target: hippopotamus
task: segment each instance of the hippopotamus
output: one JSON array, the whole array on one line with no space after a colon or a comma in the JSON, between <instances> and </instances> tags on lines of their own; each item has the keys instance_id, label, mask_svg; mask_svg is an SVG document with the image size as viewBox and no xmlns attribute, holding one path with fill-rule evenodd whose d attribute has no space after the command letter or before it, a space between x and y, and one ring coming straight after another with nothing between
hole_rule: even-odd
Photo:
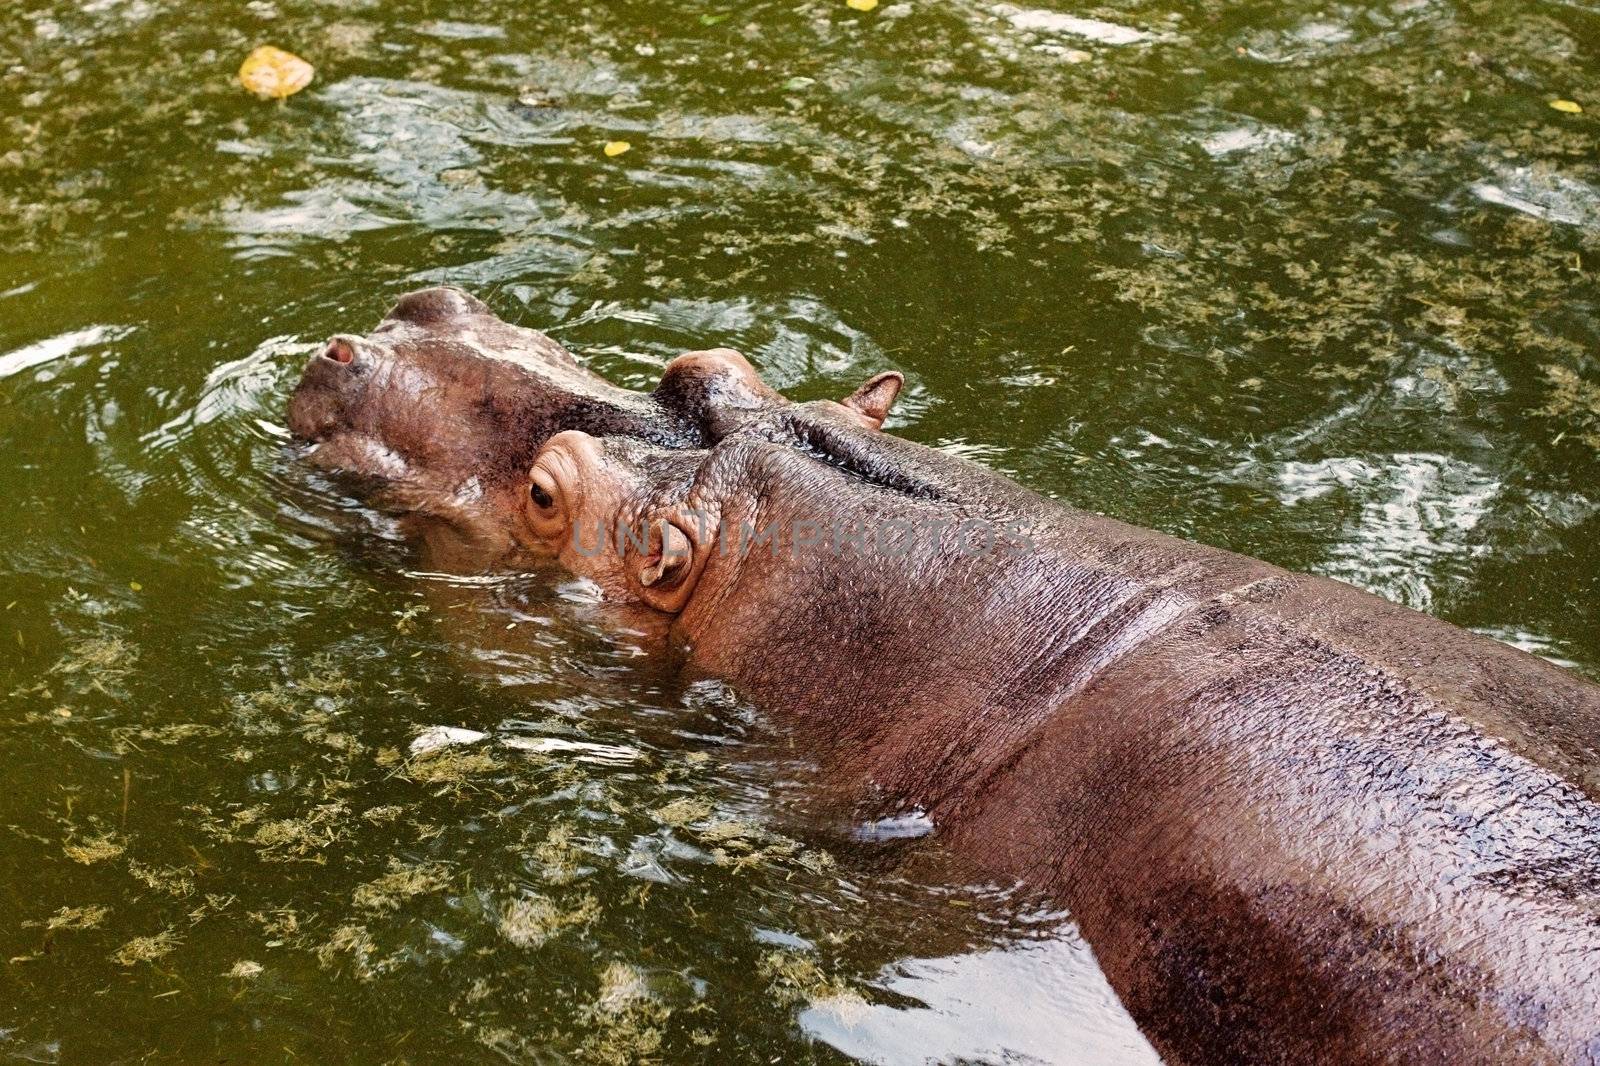
<instances>
[{"instance_id":1,"label":"hippopotamus","mask_svg":"<svg viewBox=\"0 0 1600 1066\"><path fill-rule=\"evenodd\" d=\"M568 430L551 437L530 467L523 535L613 597L663 613L693 670L724 679L769 713L784 716L825 766L825 781L864 818L916 811L934 824L936 841L976 877L1025 886L1066 906L1131 1014L1166 1058L1180 1063L1597 1063L1600 1048L1600 688L1543 660L1348 586L1069 508L971 463L814 409L766 411L707 449L682 450Z\"/></svg>"},{"instance_id":2,"label":"hippopotamus","mask_svg":"<svg viewBox=\"0 0 1600 1066\"><path fill-rule=\"evenodd\" d=\"M290 426L317 464L373 477L390 506L436 514L476 532L497 558L554 558L617 602L655 615L693 672L725 679L816 754L826 801L860 819L913 812L935 829L928 841L974 878L1022 886L1070 912L1129 1011L1164 1057L1179 1063L1287 1062L1600 1063L1600 687L1532 656L1352 588L1054 503L983 467L880 431L900 378L879 374L844 402L793 403L768 388L738 353L718 349L679 357L648 396L607 385L543 335L499 322L480 302L452 289L408 295L369 338L335 337L311 363L291 405Z\"/></svg>"},{"instance_id":3,"label":"hippopotamus","mask_svg":"<svg viewBox=\"0 0 1600 1066\"><path fill-rule=\"evenodd\" d=\"M705 447L755 414L790 407L790 401L764 383L743 355L727 348L688 352L672 360L649 395L616 386L583 367L571 353L544 333L505 322L481 301L458 288L442 286L405 293L370 335L336 334L311 357L287 407L288 426L309 464L362 482L371 501L397 513L438 520L472 545L472 556L514 565L520 560L513 524L533 456L552 434L572 428L600 435L624 436L666 447ZM904 381L898 372L885 370L830 408L865 427L880 426Z\"/></svg>"}]
</instances>

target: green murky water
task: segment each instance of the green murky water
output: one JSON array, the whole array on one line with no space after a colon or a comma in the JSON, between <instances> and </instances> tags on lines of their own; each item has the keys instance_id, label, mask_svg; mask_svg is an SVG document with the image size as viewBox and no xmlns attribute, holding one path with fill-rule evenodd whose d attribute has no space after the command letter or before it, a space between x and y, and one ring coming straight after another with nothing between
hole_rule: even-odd
<instances>
[{"instance_id":1,"label":"green murky water","mask_svg":"<svg viewBox=\"0 0 1600 1066\"><path fill-rule=\"evenodd\" d=\"M484 295L506 318L549 329L610 377L643 388L673 353L719 343L741 348L791 396L831 395L885 365L910 376L897 431L977 458L1081 506L1349 580L1592 673L1600 669L1600 381L1594 273L1600 266L1600 9L1584 3L1118 3L1067 9L947 2L612 3L13 0L0 13L0 868L0 1059L30 1061L957 1061L1138 1062L1149 1056L1060 917L1027 912L998 891L945 884L911 849L793 816L794 768L752 755L765 725L726 691L684 683L607 632L582 589L548 575L501 582L431 573L375 520L358 536L310 506L282 449L281 406L304 358L331 331L366 331L401 290L447 280ZM316 84L281 107L247 97L232 73L256 43L289 47L317 64ZM413 757L410 745L432 725L486 732L480 742Z\"/></svg>"}]
</instances>

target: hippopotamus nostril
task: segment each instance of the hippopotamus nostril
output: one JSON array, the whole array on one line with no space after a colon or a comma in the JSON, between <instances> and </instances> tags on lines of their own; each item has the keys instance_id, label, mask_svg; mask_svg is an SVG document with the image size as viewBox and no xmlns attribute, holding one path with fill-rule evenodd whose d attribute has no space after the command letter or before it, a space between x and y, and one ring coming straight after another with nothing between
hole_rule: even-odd
<instances>
[{"instance_id":1,"label":"hippopotamus nostril","mask_svg":"<svg viewBox=\"0 0 1600 1066\"><path fill-rule=\"evenodd\" d=\"M350 364L355 358L355 346L348 339L341 337L336 337L331 339L321 353L323 358L341 364Z\"/></svg>"}]
</instances>

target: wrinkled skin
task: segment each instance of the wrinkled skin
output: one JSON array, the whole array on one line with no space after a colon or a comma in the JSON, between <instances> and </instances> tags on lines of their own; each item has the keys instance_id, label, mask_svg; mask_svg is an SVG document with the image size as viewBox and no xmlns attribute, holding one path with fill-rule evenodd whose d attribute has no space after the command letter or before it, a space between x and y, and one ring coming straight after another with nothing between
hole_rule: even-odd
<instances>
[{"instance_id":1,"label":"wrinkled skin","mask_svg":"<svg viewBox=\"0 0 1600 1066\"><path fill-rule=\"evenodd\" d=\"M726 679L769 712L792 722L857 817L924 809L940 842L977 876L1028 885L1068 906L1129 1010L1162 1053L1178 1063L1597 1063L1600 1048L1600 688L1537 658L1346 586L1060 506L975 465L859 426L825 409L753 416L708 451L673 452L571 432L552 437L535 462L524 508L528 534L613 596L665 612L697 669ZM963 555L953 530L912 540L908 553L740 546L733 531L838 519L977 520L1015 531L1015 549ZM636 537L594 553L576 548L620 520Z\"/></svg>"},{"instance_id":2,"label":"wrinkled skin","mask_svg":"<svg viewBox=\"0 0 1600 1066\"><path fill-rule=\"evenodd\" d=\"M617 387L582 367L571 354L545 334L501 321L485 304L459 289L440 287L407 293L369 336L335 335L309 362L288 406L288 427L314 466L364 480L372 502L410 517L414 524L444 525L466 542L465 557L475 567L520 562L517 518L533 457L552 434L572 428L599 435L630 437L671 448L710 445L755 414L787 407L788 401L764 384L741 354L725 349L686 353L672 361L652 394ZM893 372L875 376L839 408L864 426L879 424L902 383Z\"/></svg>"}]
</instances>

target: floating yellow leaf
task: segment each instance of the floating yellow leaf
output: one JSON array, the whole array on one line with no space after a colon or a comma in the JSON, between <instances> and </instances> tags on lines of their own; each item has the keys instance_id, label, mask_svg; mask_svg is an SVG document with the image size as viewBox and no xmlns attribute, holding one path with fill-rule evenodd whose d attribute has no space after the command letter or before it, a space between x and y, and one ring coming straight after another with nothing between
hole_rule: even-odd
<instances>
[{"instance_id":1,"label":"floating yellow leaf","mask_svg":"<svg viewBox=\"0 0 1600 1066\"><path fill-rule=\"evenodd\" d=\"M604 155L608 157L616 157L630 150L631 144L626 141L617 140L606 143L603 149Z\"/></svg>"},{"instance_id":2,"label":"floating yellow leaf","mask_svg":"<svg viewBox=\"0 0 1600 1066\"><path fill-rule=\"evenodd\" d=\"M878 0L846 0L847 6L854 10L865 12L873 10L878 4Z\"/></svg>"},{"instance_id":3,"label":"floating yellow leaf","mask_svg":"<svg viewBox=\"0 0 1600 1066\"><path fill-rule=\"evenodd\" d=\"M1583 112L1582 106L1576 102L1564 99L1557 99L1549 102L1549 106L1554 109L1561 112L1571 114L1579 114Z\"/></svg>"},{"instance_id":4,"label":"floating yellow leaf","mask_svg":"<svg viewBox=\"0 0 1600 1066\"><path fill-rule=\"evenodd\" d=\"M283 99L305 88L313 79L314 69L309 63L297 56L273 46L262 46L257 48L246 58L239 71L238 78L244 88L265 99Z\"/></svg>"},{"instance_id":5,"label":"floating yellow leaf","mask_svg":"<svg viewBox=\"0 0 1600 1066\"><path fill-rule=\"evenodd\" d=\"M136 581L130 581L129 584L130 589L134 592L138 592L142 591L142 585Z\"/></svg>"}]
</instances>

